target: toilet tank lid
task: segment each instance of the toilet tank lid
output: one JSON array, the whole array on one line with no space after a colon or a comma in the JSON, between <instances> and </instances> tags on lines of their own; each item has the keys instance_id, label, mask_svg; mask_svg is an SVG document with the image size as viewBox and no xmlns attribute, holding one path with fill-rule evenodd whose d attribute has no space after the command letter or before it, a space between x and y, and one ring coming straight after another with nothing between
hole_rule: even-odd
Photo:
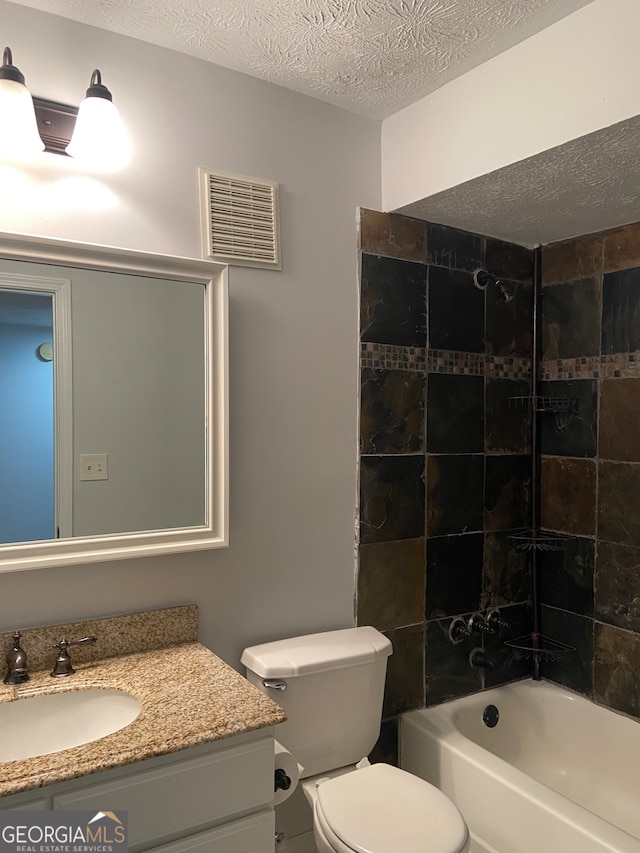
<instances>
[{"instance_id":1,"label":"toilet tank lid","mask_svg":"<svg viewBox=\"0 0 640 853\"><path fill-rule=\"evenodd\" d=\"M245 649L241 657L241 662L246 668L262 678L291 677L368 663L387 657L393 652L391 642L375 628L368 626L345 629L301 636L250 647Z\"/></svg>"}]
</instances>

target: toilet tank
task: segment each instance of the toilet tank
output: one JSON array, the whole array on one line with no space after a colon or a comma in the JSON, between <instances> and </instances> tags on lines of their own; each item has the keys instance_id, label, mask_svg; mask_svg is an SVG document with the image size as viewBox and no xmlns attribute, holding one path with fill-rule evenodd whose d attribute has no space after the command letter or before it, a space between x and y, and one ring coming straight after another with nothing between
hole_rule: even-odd
<instances>
[{"instance_id":1,"label":"toilet tank","mask_svg":"<svg viewBox=\"0 0 640 853\"><path fill-rule=\"evenodd\" d=\"M392 651L391 642L373 627L359 627L297 637L245 648L241 658L248 680L276 701L286 712L288 721L275 727L275 736L294 756L303 769L301 776L306 777L356 763L370 752L379 735L387 660Z\"/></svg>"}]
</instances>

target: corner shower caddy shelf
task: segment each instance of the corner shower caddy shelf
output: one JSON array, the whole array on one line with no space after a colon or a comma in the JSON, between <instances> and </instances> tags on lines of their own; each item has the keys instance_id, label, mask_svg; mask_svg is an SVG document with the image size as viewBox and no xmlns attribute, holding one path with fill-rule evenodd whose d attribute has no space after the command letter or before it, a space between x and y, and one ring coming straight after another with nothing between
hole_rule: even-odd
<instances>
[{"instance_id":1,"label":"corner shower caddy shelf","mask_svg":"<svg viewBox=\"0 0 640 853\"><path fill-rule=\"evenodd\" d=\"M572 414L576 412L578 408L578 400L574 398L534 396L517 396L509 398L509 403L512 408L524 408L531 405L538 412L567 413Z\"/></svg>"},{"instance_id":2,"label":"corner shower caddy shelf","mask_svg":"<svg viewBox=\"0 0 640 853\"><path fill-rule=\"evenodd\" d=\"M564 660L570 654L576 651L575 647L569 645L542 635L539 635L536 642L534 635L526 635L512 640L505 640L503 644L517 650L523 657L530 658L536 657L547 661L557 661Z\"/></svg>"},{"instance_id":3,"label":"corner shower caddy shelf","mask_svg":"<svg viewBox=\"0 0 640 853\"><path fill-rule=\"evenodd\" d=\"M565 535L543 530L534 531L528 530L518 530L509 534L509 539L517 551L528 551L532 550L541 551L559 551L563 549L565 543L570 537Z\"/></svg>"},{"instance_id":4,"label":"corner shower caddy shelf","mask_svg":"<svg viewBox=\"0 0 640 853\"><path fill-rule=\"evenodd\" d=\"M545 413L555 413L557 426L563 425L578 409L578 399L565 397L540 395L538 360L541 342L539 320L542 276L541 269L542 247L538 245L533 249L533 295L531 372L529 396L517 396L509 398L510 407L526 409L529 415L531 456L531 512L528 529L514 530L510 538L513 547L517 550L526 550L530 553L532 629L530 635L504 641L508 645L532 661L532 676L535 681L541 678L540 667L541 661L560 660L576 649L566 644L542 635L541 624L540 582L538 560L538 552L560 550L567 537L540 529L541 508L540 503L541 472L539 432Z\"/></svg>"}]
</instances>

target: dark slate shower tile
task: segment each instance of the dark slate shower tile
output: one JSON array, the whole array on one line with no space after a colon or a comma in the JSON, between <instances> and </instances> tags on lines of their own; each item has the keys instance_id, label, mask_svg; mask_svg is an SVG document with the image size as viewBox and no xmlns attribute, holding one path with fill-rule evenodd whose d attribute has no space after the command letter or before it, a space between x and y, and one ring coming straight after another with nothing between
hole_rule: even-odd
<instances>
[{"instance_id":1,"label":"dark slate shower tile","mask_svg":"<svg viewBox=\"0 0 640 853\"><path fill-rule=\"evenodd\" d=\"M531 357L532 342L533 301L532 285L523 283L503 281L513 294L513 298L506 303L497 289L490 285L486 292L486 344L487 352L494 355L526 357Z\"/></svg>"},{"instance_id":2,"label":"dark slate shower tile","mask_svg":"<svg viewBox=\"0 0 640 853\"><path fill-rule=\"evenodd\" d=\"M361 375L360 448L362 454L380 454L421 452L423 448L424 432L424 407L426 379L424 373L396 370L362 368Z\"/></svg>"},{"instance_id":3,"label":"dark slate shower tile","mask_svg":"<svg viewBox=\"0 0 640 853\"><path fill-rule=\"evenodd\" d=\"M361 458L360 475L360 540L362 544L423 537L425 532L425 522L424 455L409 456L366 456Z\"/></svg>"},{"instance_id":4,"label":"dark slate shower tile","mask_svg":"<svg viewBox=\"0 0 640 853\"><path fill-rule=\"evenodd\" d=\"M596 456L597 434L597 380L581 380L540 382L539 393L542 398L562 400L568 401L573 410L567 412L557 411L545 411L540 418L540 447L543 454L559 456L592 457Z\"/></svg>"},{"instance_id":5,"label":"dark slate shower tile","mask_svg":"<svg viewBox=\"0 0 640 853\"><path fill-rule=\"evenodd\" d=\"M428 286L429 348L479 353L485 352L484 333L484 293L474 285L472 273L454 271L436 266L430 266L428 274Z\"/></svg>"},{"instance_id":6,"label":"dark slate shower tile","mask_svg":"<svg viewBox=\"0 0 640 853\"><path fill-rule=\"evenodd\" d=\"M468 637L454 645L449 636L450 619L429 621L426 626L426 650L425 665L426 687L426 705L431 706L450 699L476 692L482 688L482 671L471 667L469 663L469 654L478 642L476 637Z\"/></svg>"},{"instance_id":7,"label":"dark slate shower tile","mask_svg":"<svg viewBox=\"0 0 640 853\"><path fill-rule=\"evenodd\" d=\"M488 453L527 453L530 448L531 426L531 403L529 382L525 380L515 380L486 378L486 448Z\"/></svg>"},{"instance_id":8,"label":"dark slate shower tile","mask_svg":"<svg viewBox=\"0 0 640 853\"><path fill-rule=\"evenodd\" d=\"M640 349L640 267L624 271L606 274L603 279L602 314L602 337L601 350L603 354L633 352Z\"/></svg>"},{"instance_id":9,"label":"dark slate shower tile","mask_svg":"<svg viewBox=\"0 0 640 853\"><path fill-rule=\"evenodd\" d=\"M531 591L530 571L531 563L531 552L527 550L517 550L507 533L485 533L482 593L480 605L482 610L498 607L502 607L508 604L527 601L530 597Z\"/></svg>"},{"instance_id":10,"label":"dark slate shower tile","mask_svg":"<svg viewBox=\"0 0 640 853\"><path fill-rule=\"evenodd\" d=\"M398 718L391 718L382 722L378 740L368 758L372 764L379 763L384 763L399 767L398 746Z\"/></svg>"},{"instance_id":11,"label":"dark slate shower tile","mask_svg":"<svg viewBox=\"0 0 640 853\"><path fill-rule=\"evenodd\" d=\"M507 645L507 641L519 640L523 637L530 638L532 629L531 609L528 603L522 603L500 608L500 616L508 623L508 627L500 628L493 634L485 634L483 638L483 647L491 665L484 670L484 688L491 688L517 679L521 679L530 675L532 670L532 663L529 656L520 649Z\"/></svg>"},{"instance_id":12,"label":"dark slate shower tile","mask_svg":"<svg viewBox=\"0 0 640 853\"><path fill-rule=\"evenodd\" d=\"M426 477L427 503L427 537L483 530L484 481L484 459L483 455L459 454L456 455L431 455L427 456Z\"/></svg>"},{"instance_id":13,"label":"dark slate shower tile","mask_svg":"<svg viewBox=\"0 0 640 853\"><path fill-rule=\"evenodd\" d=\"M637 677L640 667L640 634L624 631L607 625L596 623L595 627L594 670L594 700L616 710L640 718L640 682Z\"/></svg>"},{"instance_id":14,"label":"dark slate shower tile","mask_svg":"<svg viewBox=\"0 0 640 853\"><path fill-rule=\"evenodd\" d=\"M406 346L426 347L426 267L422 264L389 258L362 254L360 326L361 341Z\"/></svg>"},{"instance_id":15,"label":"dark slate shower tile","mask_svg":"<svg viewBox=\"0 0 640 853\"><path fill-rule=\"evenodd\" d=\"M531 281L533 276L533 254L532 250L518 245L491 238L486 238L485 269L501 278L519 281Z\"/></svg>"},{"instance_id":16,"label":"dark slate shower tile","mask_svg":"<svg viewBox=\"0 0 640 853\"><path fill-rule=\"evenodd\" d=\"M357 624L370 625L382 631L421 622L424 616L425 574L425 540L420 538L383 542L359 546L359 556L357 611Z\"/></svg>"},{"instance_id":17,"label":"dark slate shower tile","mask_svg":"<svg viewBox=\"0 0 640 853\"><path fill-rule=\"evenodd\" d=\"M640 267L640 223L635 223L604 233L604 252L603 267L606 272L617 271L634 267Z\"/></svg>"},{"instance_id":18,"label":"dark slate shower tile","mask_svg":"<svg viewBox=\"0 0 640 853\"><path fill-rule=\"evenodd\" d=\"M451 269L473 271L484 266L484 238L480 235L443 225L427 223L427 263Z\"/></svg>"},{"instance_id":19,"label":"dark slate shower tile","mask_svg":"<svg viewBox=\"0 0 640 853\"><path fill-rule=\"evenodd\" d=\"M389 717L417 708L424 707L424 660L425 648L423 623L386 632L393 646L393 655L388 659L383 708L383 717Z\"/></svg>"},{"instance_id":20,"label":"dark slate shower tile","mask_svg":"<svg viewBox=\"0 0 640 853\"><path fill-rule=\"evenodd\" d=\"M381 212L362 208L360 212L360 247L362 251L372 255L377 255L424 263L426 259L426 223L422 220L416 219L399 214Z\"/></svg>"},{"instance_id":21,"label":"dark slate shower tile","mask_svg":"<svg viewBox=\"0 0 640 853\"><path fill-rule=\"evenodd\" d=\"M640 419L640 379L631 378L602 380L601 393L599 435L599 457L621 461L640 462L640 434L638 430Z\"/></svg>"},{"instance_id":22,"label":"dark slate shower tile","mask_svg":"<svg viewBox=\"0 0 640 853\"><path fill-rule=\"evenodd\" d=\"M531 458L525 455L487 455L486 460L485 489L485 529L492 531L509 530L526 527L530 524L530 504Z\"/></svg>"},{"instance_id":23,"label":"dark slate shower tile","mask_svg":"<svg viewBox=\"0 0 640 853\"><path fill-rule=\"evenodd\" d=\"M594 617L594 582L595 540L577 537L569 537L562 541L558 550L540 551L536 553L539 582L539 592L541 603L585 616Z\"/></svg>"},{"instance_id":24,"label":"dark slate shower tile","mask_svg":"<svg viewBox=\"0 0 640 853\"><path fill-rule=\"evenodd\" d=\"M431 373L427 379L427 434L426 439L427 451L431 453L482 453L484 449L484 377L468 375L440 374Z\"/></svg>"},{"instance_id":25,"label":"dark slate shower tile","mask_svg":"<svg viewBox=\"0 0 640 853\"><path fill-rule=\"evenodd\" d=\"M595 461L588 459L573 459L553 457L544 457L541 462L541 505L540 522L544 529L576 535L591 536L595 535L596 479L596 470Z\"/></svg>"},{"instance_id":26,"label":"dark slate shower tile","mask_svg":"<svg viewBox=\"0 0 640 853\"><path fill-rule=\"evenodd\" d=\"M437 537L427 541L427 573L426 618L430 619L450 616L463 612L477 610L479 606L482 580L483 550L483 537L482 532L462 535Z\"/></svg>"},{"instance_id":27,"label":"dark slate shower tile","mask_svg":"<svg viewBox=\"0 0 640 853\"><path fill-rule=\"evenodd\" d=\"M594 648L594 623L592 619L543 605L541 611L541 630L544 637L570 647L570 651L560 651L543 656L541 663L541 673L543 677L590 697L593 691L592 665Z\"/></svg>"},{"instance_id":28,"label":"dark slate shower tile","mask_svg":"<svg viewBox=\"0 0 640 853\"><path fill-rule=\"evenodd\" d=\"M599 542L597 547L595 581L595 615L597 619L624 629L640 633L640 548L605 542Z\"/></svg>"},{"instance_id":29,"label":"dark slate shower tile","mask_svg":"<svg viewBox=\"0 0 640 853\"><path fill-rule=\"evenodd\" d=\"M543 284L547 284L575 280L590 276L600 271L602 262L602 256L603 238L601 234L591 234L543 246L541 255L542 279Z\"/></svg>"},{"instance_id":30,"label":"dark slate shower tile","mask_svg":"<svg viewBox=\"0 0 640 853\"><path fill-rule=\"evenodd\" d=\"M542 289L540 305L542 349L542 358L548 360L575 358L600 355L600 281L594 277L574 282L558 284Z\"/></svg>"},{"instance_id":31,"label":"dark slate shower tile","mask_svg":"<svg viewBox=\"0 0 640 853\"><path fill-rule=\"evenodd\" d=\"M640 466L633 463L620 463L601 460L598 469L598 538L610 542L640 547Z\"/></svg>"}]
</instances>

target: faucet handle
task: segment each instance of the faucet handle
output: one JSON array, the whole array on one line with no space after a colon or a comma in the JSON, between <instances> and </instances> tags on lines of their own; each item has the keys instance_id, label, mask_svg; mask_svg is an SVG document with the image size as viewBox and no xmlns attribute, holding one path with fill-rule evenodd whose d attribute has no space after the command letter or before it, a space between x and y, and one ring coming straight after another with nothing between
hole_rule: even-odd
<instances>
[{"instance_id":1,"label":"faucet handle","mask_svg":"<svg viewBox=\"0 0 640 853\"><path fill-rule=\"evenodd\" d=\"M448 634L450 641L455 645L459 644L464 638L470 636L470 630L468 629L466 621L461 617L455 617L449 625Z\"/></svg>"},{"instance_id":2,"label":"faucet handle","mask_svg":"<svg viewBox=\"0 0 640 853\"><path fill-rule=\"evenodd\" d=\"M493 609L487 614L487 618L486 620L488 625L495 629L505 629L510 627L508 621L503 618L498 609Z\"/></svg>"},{"instance_id":3,"label":"faucet handle","mask_svg":"<svg viewBox=\"0 0 640 853\"><path fill-rule=\"evenodd\" d=\"M481 613L475 613L468 619L467 624L468 629L471 634L480 633L490 634L494 633L494 628L492 627Z\"/></svg>"},{"instance_id":4,"label":"faucet handle","mask_svg":"<svg viewBox=\"0 0 640 853\"><path fill-rule=\"evenodd\" d=\"M72 665L68 650L70 646L89 644L97 641L97 636L89 636L76 640L72 640L62 639L52 647L58 649L58 654L53 669L50 674L53 677L62 677L74 674L75 670Z\"/></svg>"}]
</instances>

